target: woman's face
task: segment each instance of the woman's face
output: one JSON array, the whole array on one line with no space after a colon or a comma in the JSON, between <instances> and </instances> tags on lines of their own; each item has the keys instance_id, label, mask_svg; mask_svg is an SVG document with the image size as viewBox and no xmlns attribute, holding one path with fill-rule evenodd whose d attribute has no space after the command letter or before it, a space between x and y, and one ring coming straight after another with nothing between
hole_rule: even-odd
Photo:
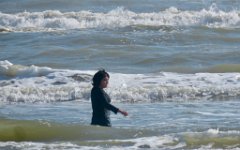
<instances>
[{"instance_id":1,"label":"woman's face","mask_svg":"<svg viewBox=\"0 0 240 150\"><path fill-rule=\"evenodd\" d=\"M106 76L106 77L102 79L100 84L100 88L106 88L108 84L109 80L109 77Z\"/></svg>"}]
</instances>

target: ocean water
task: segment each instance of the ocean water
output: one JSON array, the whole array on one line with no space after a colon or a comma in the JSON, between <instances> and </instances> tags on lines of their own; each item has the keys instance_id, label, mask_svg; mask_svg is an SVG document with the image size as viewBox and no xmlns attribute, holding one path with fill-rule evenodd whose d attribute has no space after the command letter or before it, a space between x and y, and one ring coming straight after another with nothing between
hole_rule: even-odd
<instances>
[{"instance_id":1,"label":"ocean water","mask_svg":"<svg viewBox=\"0 0 240 150\"><path fill-rule=\"evenodd\" d=\"M0 0L0 149L23 150L21 149L40 150L50 149L54 150L65 149L69 150L84 149L88 150L111 149L127 149L131 150L140 149L196 149L200 150L213 149L229 149L236 150L240 149L240 40L240 1L236 0L129 0L90 0L86 1L42 0ZM110 74L110 83L106 91L110 96L114 105L128 111L129 117L111 114L112 128L90 126L92 112L90 99L91 81L93 75L100 68L105 68Z\"/></svg>"}]
</instances>

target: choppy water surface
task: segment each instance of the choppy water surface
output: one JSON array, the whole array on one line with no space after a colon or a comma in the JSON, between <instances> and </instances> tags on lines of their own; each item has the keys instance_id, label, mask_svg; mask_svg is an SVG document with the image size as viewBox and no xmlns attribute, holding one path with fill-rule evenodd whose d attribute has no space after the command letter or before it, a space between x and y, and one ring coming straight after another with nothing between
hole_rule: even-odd
<instances>
[{"instance_id":1,"label":"choppy water surface","mask_svg":"<svg viewBox=\"0 0 240 150\"><path fill-rule=\"evenodd\" d=\"M137 104L115 104L128 110L131 115L125 119L119 116L112 116L112 122L115 128L104 128L91 126L87 125L90 121L89 116L91 113L91 107L89 103L83 104L75 102L73 103L30 105L23 104L19 105L1 105L1 114L8 116L8 119L1 118L1 128L0 133L5 135L0 137L1 141L6 141L0 143L2 148L12 147L19 148L37 148L42 149L46 147L53 149L59 148L70 149L80 148L89 149L100 149L104 148L113 149L115 148L120 149L124 147L126 149L150 148L157 149L206 149L210 148L231 149L237 149L239 146L239 110L238 108L239 102L224 102L226 103L216 102L213 104L208 102L200 103L183 103ZM14 142L6 142L8 141L17 141L21 143L20 145ZM224 110L218 109L224 107Z\"/></svg>"},{"instance_id":2,"label":"choppy water surface","mask_svg":"<svg viewBox=\"0 0 240 150\"><path fill-rule=\"evenodd\" d=\"M235 0L223 0L219 1L211 0L174 0L168 1L164 0L100 1L80 1L76 0L66 1L60 0L44 1L31 0L13 1L1 0L0 5L0 149L149 149L240 149L239 127L240 121L239 103L240 89L240 2ZM113 128L104 128L89 126L91 115L90 93L92 75L100 68L105 68L110 74L110 85L106 90L111 97L114 104L127 110L131 116L125 118L120 115L111 115Z\"/></svg>"}]
</instances>

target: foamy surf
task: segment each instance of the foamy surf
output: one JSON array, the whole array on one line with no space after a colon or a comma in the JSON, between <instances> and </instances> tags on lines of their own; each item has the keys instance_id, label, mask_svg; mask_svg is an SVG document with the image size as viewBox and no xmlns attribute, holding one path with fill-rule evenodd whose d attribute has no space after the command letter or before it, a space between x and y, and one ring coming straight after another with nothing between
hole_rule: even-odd
<instances>
[{"instance_id":1,"label":"foamy surf","mask_svg":"<svg viewBox=\"0 0 240 150\"><path fill-rule=\"evenodd\" d=\"M203 9L198 11L188 10L181 10L175 7L170 7L162 11L157 12L145 13L137 13L126 9L122 7L119 7L108 12L94 12L85 10L77 12L62 12L58 10L48 10L40 12L21 12L13 14L0 13L0 32L7 32L11 31L16 32L22 31L26 32L51 31L61 30L98 28L103 29L113 29L134 26L158 27L161 26L188 27L192 27L196 26L198 27L221 28L234 29L240 27L240 21L239 10L234 9L230 11L225 11L218 8L216 4L212 4L208 9Z\"/></svg>"},{"instance_id":2,"label":"foamy surf","mask_svg":"<svg viewBox=\"0 0 240 150\"><path fill-rule=\"evenodd\" d=\"M110 84L107 90L114 102L126 103L147 102L179 101L187 101L220 100L232 98L238 98L240 95L240 73L206 73L184 74L165 72L146 74L126 74L110 72ZM13 64L8 61L0 61L0 73L1 77L0 84L1 88L0 95L1 102L16 102L31 103L38 102L43 103L47 102L68 101L76 100L85 102L89 102L90 98L90 91L92 87L91 82L92 77L96 71L65 70L63 69L53 69L48 67L28 66L17 65Z\"/></svg>"}]
</instances>

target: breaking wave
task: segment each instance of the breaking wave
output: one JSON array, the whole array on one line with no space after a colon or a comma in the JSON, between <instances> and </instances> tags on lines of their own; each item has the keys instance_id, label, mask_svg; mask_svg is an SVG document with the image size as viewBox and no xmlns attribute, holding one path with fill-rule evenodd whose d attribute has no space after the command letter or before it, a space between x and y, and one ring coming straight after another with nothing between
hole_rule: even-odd
<instances>
[{"instance_id":1,"label":"breaking wave","mask_svg":"<svg viewBox=\"0 0 240 150\"><path fill-rule=\"evenodd\" d=\"M0 32L17 32L22 31L27 32L63 30L75 29L104 28L121 28L131 26L144 26L152 28L152 27L171 26L195 26L215 28L240 28L240 14L239 10L224 11L218 8L216 4L212 4L208 9L203 9L199 11L181 10L175 7L171 7L165 10L157 12L147 13L137 13L126 9L122 7L119 7L110 11L106 13L100 12L83 11L75 12L61 12L58 10L48 10L40 12L26 12L28 11L12 14L0 13Z\"/></svg>"},{"instance_id":2,"label":"breaking wave","mask_svg":"<svg viewBox=\"0 0 240 150\"><path fill-rule=\"evenodd\" d=\"M240 73L206 73L184 74L165 72L159 72L161 73L145 74L132 74L110 73L111 76L109 88L106 89L114 102L131 103L144 102L182 101L211 100L227 100L230 98L238 98L240 95ZM92 87L91 82L92 77L95 71L89 71L54 69L46 67L16 65L6 60L0 62L0 85L1 89L0 94L0 102L34 102L56 102L76 100L86 102L90 101L90 92Z\"/></svg>"}]
</instances>

